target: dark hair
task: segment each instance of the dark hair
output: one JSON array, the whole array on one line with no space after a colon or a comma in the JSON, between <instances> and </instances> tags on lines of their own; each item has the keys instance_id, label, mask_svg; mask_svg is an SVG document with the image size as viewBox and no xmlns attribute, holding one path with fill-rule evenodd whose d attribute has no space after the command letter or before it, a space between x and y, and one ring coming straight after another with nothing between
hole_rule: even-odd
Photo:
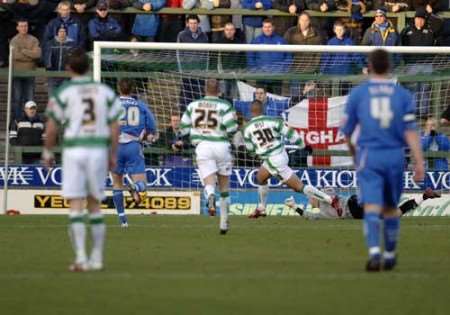
<instances>
[{"instance_id":1,"label":"dark hair","mask_svg":"<svg viewBox=\"0 0 450 315\"><path fill-rule=\"evenodd\" d=\"M210 78L206 80L205 85L205 90L206 94L211 95L217 95L219 92L219 84L218 80L213 78Z\"/></svg>"},{"instance_id":2,"label":"dark hair","mask_svg":"<svg viewBox=\"0 0 450 315\"><path fill-rule=\"evenodd\" d=\"M345 24L340 20L337 20L334 22L333 29L338 26L346 28Z\"/></svg>"},{"instance_id":3,"label":"dark hair","mask_svg":"<svg viewBox=\"0 0 450 315\"><path fill-rule=\"evenodd\" d=\"M198 22L200 22L200 20L198 16L199 15L190 14L192 15L187 15L186 18L186 22L188 22L188 21L193 19L197 21Z\"/></svg>"},{"instance_id":4,"label":"dark hair","mask_svg":"<svg viewBox=\"0 0 450 315\"><path fill-rule=\"evenodd\" d=\"M123 78L118 81L117 86L118 89L120 94L126 95L130 95L133 91L135 87L133 81L127 78Z\"/></svg>"},{"instance_id":5,"label":"dark hair","mask_svg":"<svg viewBox=\"0 0 450 315\"><path fill-rule=\"evenodd\" d=\"M297 17L299 18L304 15L307 16L311 21L311 16L308 12L304 11L301 11L303 12Z\"/></svg>"},{"instance_id":6,"label":"dark hair","mask_svg":"<svg viewBox=\"0 0 450 315\"><path fill-rule=\"evenodd\" d=\"M251 102L251 108L255 107L253 106L258 106L260 112L262 113L264 110L264 106L262 102L258 100L255 100Z\"/></svg>"},{"instance_id":7,"label":"dark hair","mask_svg":"<svg viewBox=\"0 0 450 315\"><path fill-rule=\"evenodd\" d=\"M263 24L267 23L271 23L269 24L273 25L273 20L270 18L266 18L263 20Z\"/></svg>"},{"instance_id":8,"label":"dark hair","mask_svg":"<svg viewBox=\"0 0 450 315\"><path fill-rule=\"evenodd\" d=\"M390 55L386 50L382 49L376 49L370 53L368 57L368 61L372 71L376 74L384 74L388 73L391 67L391 59Z\"/></svg>"},{"instance_id":9,"label":"dark hair","mask_svg":"<svg viewBox=\"0 0 450 315\"><path fill-rule=\"evenodd\" d=\"M77 74L82 75L86 73L89 69L90 63L89 58L85 52L85 50L81 48L73 48L75 49L71 50L68 56L67 60L67 64L71 71L72 71Z\"/></svg>"},{"instance_id":10,"label":"dark hair","mask_svg":"<svg viewBox=\"0 0 450 315\"><path fill-rule=\"evenodd\" d=\"M28 23L29 25L29 21L27 19L23 18L20 18L16 20L16 24L18 25L20 23Z\"/></svg>"}]
</instances>

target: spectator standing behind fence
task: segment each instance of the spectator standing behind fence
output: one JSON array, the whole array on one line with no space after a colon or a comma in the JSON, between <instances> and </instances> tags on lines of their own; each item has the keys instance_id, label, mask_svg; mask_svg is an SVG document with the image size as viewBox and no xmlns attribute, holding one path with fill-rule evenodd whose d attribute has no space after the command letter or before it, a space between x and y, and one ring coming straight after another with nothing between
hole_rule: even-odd
<instances>
[{"instance_id":1,"label":"spectator standing behind fence","mask_svg":"<svg viewBox=\"0 0 450 315\"><path fill-rule=\"evenodd\" d=\"M58 3L57 10L58 16L50 21L47 25L44 35L42 44L44 49L49 42L56 36L59 29L63 24L67 31L67 36L74 41L76 47L84 47L86 38L85 31L85 27L78 18L71 16L70 9L71 11L71 3L68 1L63 1Z\"/></svg>"},{"instance_id":2,"label":"spectator standing behind fence","mask_svg":"<svg viewBox=\"0 0 450 315\"><path fill-rule=\"evenodd\" d=\"M292 17L282 16L273 16L273 22L275 30L278 34L284 34L286 31L297 23L297 19L296 15L300 13L306 9L305 0L273 0L272 5L273 9L276 9L281 11L290 13Z\"/></svg>"},{"instance_id":3,"label":"spectator standing behind fence","mask_svg":"<svg viewBox=\"0 0 450 315\"><path fill-rule=\"evenodd\" d=\"M422 150L425 152L434 152L438 151L449 152L450 150L450 142L447 136L443 134L438 132L437 119L429 117L427 120L424 127L424 131L421 138ZM426 158L426 169L431 170L448 170L448 162L447 158Z\"/></svg>"},{"instance_id":4,"label":"spectator standing behind fence","mask_svg":"<svg viewBox=\"0 0 450 315\"><path fill-rule=\"evenodd\" d=\"M273 52L267 51L265 52L249 52L247 55L247 62L250 70L256 72L261 72L278 73L287 72L292 61L292 54L287 52ZM274 32L273 23L271 19L264 19L262 28L263 33L252 40L251 44L280 45L286 45L287 43L284 38ZM257 82L258 85L262 85L269 91L277 94L281 94L282 81L278 80L262 80Z\"/></svg>"},{"instance_id":5,"label":"spectator standing behind fence","mask_svg":"<svg viewBox=\"0 0 450 315\"><path fill-rule=\"evenodd\" d=\"M232 16L230 15L211 15L210 20L211 18L211 40L213 43L218 41L217 40L221 37L224 30L226 24L232 21ZM212 1L214 8L230 8L231 4L231 0L212 0Z\"/></svg>"},{"instance_id":6,"label":"spectator standing behind fence","mask_svg":"<svg viewBox=\"0 0 450 315\"><path fill-rule=\"evenodd\" d=\"M245 36L247 43L251 43L254 39L262 34L262 29L264 17L258 16L243 16L242 22L244 28ZM242 8L250 10L267 10L272 8L272 0L241 0Z\"/></svg>"},{"instance_id":7,"label":"spectator standing behind fence","mask_svg":"<svg viewBox=\"0 0 450 315\"><path fill-rule=\"evenodd\" d=\"M213 1L207 0L183 0L183 8L187 10L191 10L196 8L203 9L212 10L214 7ZM198 15L200 29L210 37L211 29L211 27L208 15Z\"/></svg>"},{"instance_id":8,"label":"spectator standing behind fence","mask_svg":"<svg viewBox=\"0 0 450 315\"><path fill-rule=\"evenodd\" d=\"M395 28L392 23L388 20L386 16L387 12L385 8L380 8L375 11L375 16L373 24L366 31L363 37L362 45L373 46L396 46L400 44L399 36Z\"/></svg>"},{"instance_id":9,"label":"spectator standing behind fence","mask_svg":"<svg viewBox=\"0 0 450 315\"><path fill-rule=\"evenodd\" d=\"M107 1L103 0L99 0L96 6L96 16L88 22L89 37L91 41L113 41L121 39L123 36L122 32L122 28L116 19L110 16L108 11L109 9Z\"/></svg>"},{"instance_id":10,"label":"spectator standing behind fence","mask_svg":"<svg viewBox=\"0 0 450 315\"><path fill-rule=\"evenodd\" d=\"M38 39L28 33L28 22L25 20L19 20L17 23L17 30L18 34L12 38L10 45L14 47L13 54L13 68L15 73L18 71L27 71L34 70L37 66L37 64L41 56L41 50ZM25 102L34 98L35 82L34 77L14 77L12 82L13 86L12 105L12 113L11 122L21 116L21 109Z\"/></svg>"},{"instance_id":11,"label":"spectator standing behind fence","mask_svg":"<svg viewBox=\"0 0 450 315\"><path fill-rule=\"evenodd\" d=\"M160 18L158 14L137 14L135 18L132 30L132 34L141 41L154 42L158 31ZM154 12L160 10L165 4L165 0L136 0L133 2L133 6L138 9L147 12Z\"/></svg>"},{"instance_id":12,"label":"spectator standing behind fence","mask_svg":"<svg viewBox=\"0 0 450 315\"><path fill-rule=\"evenodd\" d=\"M72 16L75 17L80 20L83 26L87 26L91 16L87 11L88 10L94 7L95 7L97 0L72 0L73 6L72 12Z\"/></svg>"},{"instance_id":13,"label":"spectator standing behind fence","mask_svg":"<svg viewBox=\"0 0 450 315\"><path fill-rule=\"evenodd\" d=\"M71 49L75 48L75 42L71 39L67 37L67 31L63 24L61 25L56 36L47 44L44 51L42 60L45 67L48 71L65 71L66 60L69 53ZM48 76L48 92L49 98L53 93L54 89L61 85L65 80L65 78L57 77L52 77Z\"/></svg>"},{"instance_id":14,"label":"spectator standing behind fence","mask_svg":"<svg viewBox=\"0 0 450 315\"><path fill-rule=\"evenodd\" d=\"M184 29L185 25L185 20L184 15L168 14L160 14L160 31L158 32L157 39L158 42L176 42L178 33ZM183 0L167 0L165 7L170 8L181 8Z\"/></svg>"},{"instance_id":15,"label":"spectator standing behind fence","mask_svg":"<svg viewBox=\"0 0 450 315\"><path fill-rule=\"evenodd\" d=\"M25 146L36 145L42 145L43 141L44 127L44 122L40 115L37 112L37 105L34 101L30 100L25 103L23 113L15 122L10 133L11 143L14 145L21 145ZM38 158L40 155L38 153Z\"/></svg>"}]
</instances>

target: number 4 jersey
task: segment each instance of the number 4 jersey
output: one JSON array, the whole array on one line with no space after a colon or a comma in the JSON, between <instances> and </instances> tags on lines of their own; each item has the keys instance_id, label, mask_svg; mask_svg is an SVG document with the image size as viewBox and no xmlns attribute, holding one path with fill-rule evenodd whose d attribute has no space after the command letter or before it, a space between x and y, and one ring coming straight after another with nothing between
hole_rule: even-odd
<instances>
[{"instance_id":1,"label":"number 4 jersey","mask_svg":"<svg viewBox=\"0 0 450 315\"><path fill-rule=\"evenodd\" d=\"M110 141L110 130L109 126L113 121L117 121L122 113L121 105L114 91L104 84L94 82L86 77L77 77L59 87L50 99L48 104L46 113L48 117L54 119L58 124L63 126L64 130L63 143L64 147L105 147L109 145Z\"/></svg>"},{"instance_id":2,"label":"number 4 jersey","mask_svg":"<svg viewBox=\"0 0 450 315\"><path fill-rule=\"evenodd\" d=\"M180 131L182 135L190 134L192 144L195 145L203 141L229 142L229 135L235 133L238 127L235 110L230 103L217 97L207 96L189 104L181 120Z\"/></svg>"},{"instance_id":3,"label":"number 4 jersey","mask_svg":"<svg viewBox=\"0 0 450 315\"><path fill-rule=\"evenodd\" d=\"M289 127L281 118L277 118L266 116L259 116L251 119L245 126L243 130L243 135L247 150L255 153L263 159L265 159L273 155L279 154L284 151L284 144L286 140L302 148L303 146L303 142L298 133L294 129Z\"/></svg>"}]
</instances>

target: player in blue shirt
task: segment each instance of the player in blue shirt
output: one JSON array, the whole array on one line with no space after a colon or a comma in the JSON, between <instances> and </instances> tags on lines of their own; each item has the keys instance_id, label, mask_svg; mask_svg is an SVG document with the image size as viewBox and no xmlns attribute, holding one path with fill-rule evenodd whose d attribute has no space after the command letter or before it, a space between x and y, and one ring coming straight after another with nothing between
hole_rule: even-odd
<instances>
[{"instance_id":1,"label":"player in blue shirt","mask_svg":"<svg viewBox=\"0 0 450 315\"><path fill-rule=\"evenodd\" d=\"M123 175L128 174L133 181L128 183L128 188L137 206L141 201L140 193L146 191L146 183L145 162L142 147L142 141L147 141L152 142L153 138L156 133L156 122L146 103L131 96L134 89L133 82L125 78L118 81L118 89L123 109L123 113L119 121L120 125L119 145L117 155L117 167L112 171L113 185L113 199L122 227L127 227L128 224L124 209L123 194Z\"/></svg>"},{"instance_id":2,"label":"player in blue shirt","mask_svg":"<svg viewBox=\"0 0 450 315\"><path fill-rule=\"evenodd\" d=\"M378 48L369 54L369 70L372 78L353 89L348 98L346 106L346 117L342 129L355 160L359 185L359 193L360 201L364 207L364 230L369 253L369 259L366 266L367 271L380 271L383 259L383 270L392 270L396 263L396 255L395 251L399 229L399 219L397 209L399 200L403 187L403 175L405 163L404 148L406 144L410 147L412 156L415 162L415 180L422 180L424 176L423 159L415 119L415 107L410 92L389 78L391 64L388 52ZM382 258L380 248L380 228L381 222L380 213L384 221L384 252ZM350 139L357 125L360 129L356 147L351 143Z\"/></svg>"}]
</instances>

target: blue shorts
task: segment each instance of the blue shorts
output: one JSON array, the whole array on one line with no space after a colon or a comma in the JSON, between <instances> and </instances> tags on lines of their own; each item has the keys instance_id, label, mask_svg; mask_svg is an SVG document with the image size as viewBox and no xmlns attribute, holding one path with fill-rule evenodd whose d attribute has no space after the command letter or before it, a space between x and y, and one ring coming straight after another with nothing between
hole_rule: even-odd
<instances>
[{"instance_id":1,"label":"blue shorts","mask_svg":"<svg viewBox=\"0 0 450 315\"><path fill-rule=\"evenodd\" d=\"M358 167L357 176L359 191L359 199L362 204L375 204L381 207L390 207L397 208L403 188L403 181L405 162L404 149L388 149L382 150L364 149L358 152L357 159Z\"/></svg>"},{"instance_id":2,"label":"blue shorts","mask_svg":"<svg viewBox=\"0 0 450 315\"><path fill-rule=\"evenodd\" d=\"M142 148L140 143L136 142L131 142L129 143L119 144L118 148L117 157L117 166L113 173L122 175L127 174L140 174L145 173L145 161Z\"/></svg>"}]
</instances>

